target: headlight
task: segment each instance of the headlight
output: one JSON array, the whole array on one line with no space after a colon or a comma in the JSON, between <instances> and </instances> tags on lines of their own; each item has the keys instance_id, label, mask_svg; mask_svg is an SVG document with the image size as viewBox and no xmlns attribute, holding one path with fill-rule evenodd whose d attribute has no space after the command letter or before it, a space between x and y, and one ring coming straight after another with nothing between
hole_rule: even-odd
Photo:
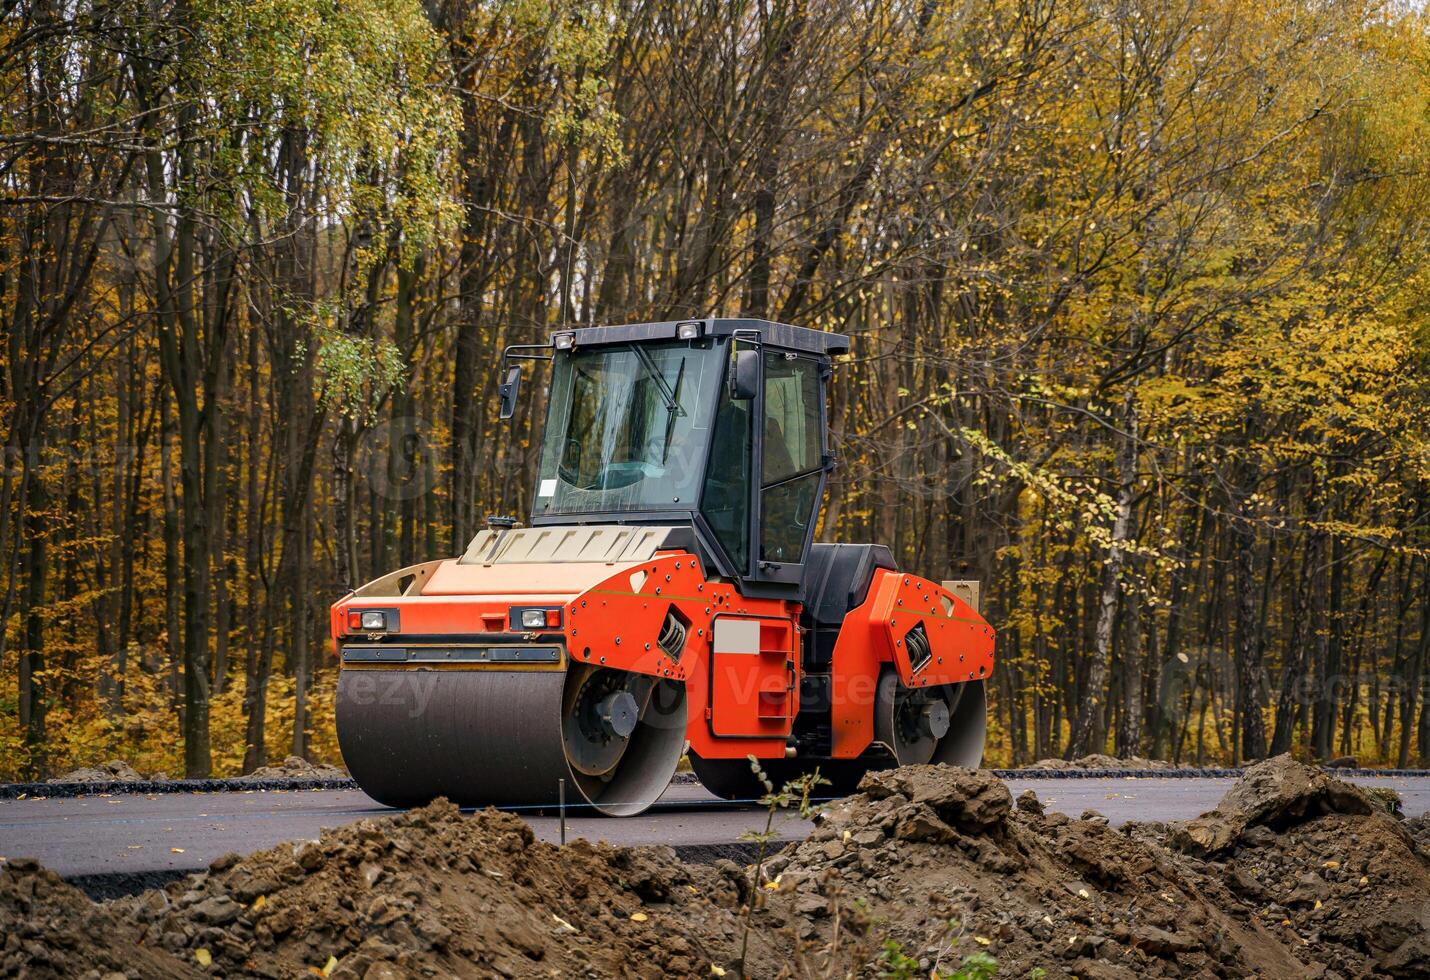
<instances>
[{"instance_id":1,"label":"headlight","mask_svg":"<svg viewBox=\"0 0 1430 980\"><path fill-rule=\"evenodd\" d=\"M400 611L394 608L378 609L350 609L345 612L346 631L348 635L382 633L400 633Z\"/></svg>"},{"instance_id":2,"label":"headlight","mask_svg":"<svg viewBox=\"0 0 1430 980\"><path fill-rule=\"evenodd\" d=\"M677 324L677 338L681 340L691 340L701 337L703 330L703 323L699 321L691 321Z\"/></svg>"},{"instance_id":3,"label":"headlight","mask_svg":"<svg viewBox=\"0 0 1430 980\"><path fill-rule=\"evenodd\" d=\"M513 607L510 611L510 618L511 628L515 630L530 630L557 629L561 627L562 617L560 608L540 607Z\"/></svg>"},{"instance_id":4,"label":"headlight","mask_svg":"<svg viewBox=\"0 0 1430 980\"><path fill-rule=\"evenodd\" d=\"M574 332L561 332L553 335L554 347L558 350L570 350L574 348L575 342L575 336Z\"/></svg>"}]
</instances>

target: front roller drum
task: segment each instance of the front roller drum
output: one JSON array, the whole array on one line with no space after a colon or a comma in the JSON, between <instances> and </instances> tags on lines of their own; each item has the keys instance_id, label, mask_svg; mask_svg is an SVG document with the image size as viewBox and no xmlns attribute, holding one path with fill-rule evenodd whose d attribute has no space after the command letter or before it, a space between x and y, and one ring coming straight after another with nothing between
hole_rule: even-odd
<instances>
[{"instance_id":1,"label":"front roller drum","mask_svg":"<svg viewBox=\"0 0 1430 980\"><path fill-rule=\"evenodd\" d=\"M588 804L601 813L620 816L636 814L650 806L668 786L683 749L686 723L684 688L676 683L574 664L569 671L481 669L461 670L387 669L343 669L339 678L336 707L337 732L344 761L359 786L378 802L395 807L418 806L442 796L463 807L549 807L559 803L559 780L566 780L568 805Z\"/></svg>"}]
</instances>

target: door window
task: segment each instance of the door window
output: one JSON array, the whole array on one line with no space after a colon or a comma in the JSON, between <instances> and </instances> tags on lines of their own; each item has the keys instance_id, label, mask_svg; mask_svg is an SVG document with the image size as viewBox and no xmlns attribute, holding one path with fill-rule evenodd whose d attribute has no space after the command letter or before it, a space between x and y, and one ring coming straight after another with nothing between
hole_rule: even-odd
<instances>
[{"instance_id":1,"label":"door window","mask_svg":"<svg viewBox=\"0 0 1430 980\"><path fill-rule=\"evenodd\" d=\"M760 553L762 560L787 563L800 561L810 522L816 510L822 467L822 394L817 364L812 360L769 351L764 356L764 401Z\"/></svg>"},{"instance_id":2,"label":"door window","mask_svg":"<svg viewBox=\"0 0 1430 980\"><path fill-rule=\"evenodd\" d=\"M750 551L749 544L750 504L752 486L752 449L751 402L731 399L728 385L723 385L716 417L710 459L707 465L702 510L706 521L740 573L746 573Z\"/></svg>"}]
</instances>

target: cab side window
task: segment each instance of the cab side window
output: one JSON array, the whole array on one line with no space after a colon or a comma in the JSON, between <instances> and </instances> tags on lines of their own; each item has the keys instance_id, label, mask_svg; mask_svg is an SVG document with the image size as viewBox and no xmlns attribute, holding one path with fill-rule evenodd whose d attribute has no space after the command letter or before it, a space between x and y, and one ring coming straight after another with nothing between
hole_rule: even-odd
<instances>
[{"instance_id":1,"label":"cab side window","mask_svg":"<svg viewBox=\"0 0 1430 980\"><path fill-rule=\"evenodd\" d=\"M775 352L764 353L764 409L762 445L760 557L767 562L799 562L817 500L822 470L823 447L821 443L822 398L818 366L813 360Z\"/></svg>"}]
</instances>

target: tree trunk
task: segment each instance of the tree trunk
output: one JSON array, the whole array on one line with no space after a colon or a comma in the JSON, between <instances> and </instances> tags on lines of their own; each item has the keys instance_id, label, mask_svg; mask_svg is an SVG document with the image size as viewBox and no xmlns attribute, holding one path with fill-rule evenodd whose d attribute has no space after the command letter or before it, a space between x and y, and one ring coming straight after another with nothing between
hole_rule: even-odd
<instances>
[{"instance_id":1,"label":"tree trunk","mask_svg":"<svg viewBox=\"0 0 1430 980\"><path fill-rule=\"evenodd\" d=\"M1422 763L1426 760L1425 740L1426 730L1425 701L1425 675L1427 663L1430 663L1430 560L1421 560L1422 580L1420 634L1407 676L1403 678L1402 718L1397 755L1397 766L1405 769L1409 764L1414 722L1417 716L1417 700L1419 709L1420 733L1418 749Z\"/></svg>"},{"instance_id":2,"label":"tree trunk","mask_svg":"<svg viewBox=\"0 0 1430 980\"><path fill-rule=\"evenodd\" d=\"M1241 724L1240 743L1243 757L1252 761L1266 756L1266 738L1262 696L1262 676L1260 598L1262 590L1262 578L1254 529L1249 520L1243 519L1234 525L1232 544L1236 551L1235 564L1237 643L1237 700Z\"/></svg>"},{"instance_id":3,"label":"tree trunk","mask_svg":"<svg viewBox=\"0 0 1430 980\"><path fill-rule=\"evenodd\" d=\"M1313 715L1312 749L1314 757L1321 760L1331 758L1340 690L1343 679L1340 675L1342 619L1343 613L1342 590L1344 559L1344 545L1339 537L1331 541L1329 588L1325 609L1326 621L1319 631L1322 636L1322 645Z\"/></svg>"},{"instance_id":4,"label":"tree trunk","mask_svg":"<svg viewBox=\"0 0 1430 980\"><path fill-rule=\"evenodd\" d=\"M19 708L26 752L25 768L33 778L38 778L47 773L46 715L48 711L50 692L43 676L45 665L45 608L48 565L47 532L27 518L25 522L27 540L24 633L24 643L19 660ZM36 475L30 478L27 505L30 517L43 521L48 508L48 496L41 479Z\"/></svg>"},{"instance_id":5,"label":"tree trunk","mask_svg":"<svg viewBox=\"0 0 1430 980\"><path fill-rule=\"evenodd\" d=\"M1143 712L1143 639L1141 609L1136 601L1124 602L1125 641L1122 657L1123 669L1121 679L1123 699L1116 739L1117 754L1124 758L1140 755L1141 751Z\"/></svg>"},{"instance_id":6,"label":"tree trunk","mask_svg":"<svg viewBox=\"0 0 1430 980\"><path fill-rule=\"evenodd\" d=\"M1119 482L1109 552L1103 571L1095 633L1095 644L1081 703L1064 756L1068 760L1100 750L1103 746L1093 744L1093 733L1105 730L1105 704L1115 628L1122 591L1122 575L1132 523L1132 507L1135 493L1138 450L1134 387L1129 387L1125 394L1120 415L1121 430L1115 437L1117 441L1116 469Z\"/></svg>"},{"instance_id":7,"label":"tree trunk","mask_svg":"<svg viewBox=\"0 0 1430 980\"><path fill-rule=\"evenodd\" d=\"M1274 729L1270 751L1274 756L1291 750L1296 722L1305 716L1305 701L1309 691L1306 685L1307 670L1311 663L1312 639L1315 618L1313 591L1316 575L1324 555L1325 532L1313 529L1308 534L1292 602L1290 626L1275 717Z\"/></svg>"}]
</instances>

